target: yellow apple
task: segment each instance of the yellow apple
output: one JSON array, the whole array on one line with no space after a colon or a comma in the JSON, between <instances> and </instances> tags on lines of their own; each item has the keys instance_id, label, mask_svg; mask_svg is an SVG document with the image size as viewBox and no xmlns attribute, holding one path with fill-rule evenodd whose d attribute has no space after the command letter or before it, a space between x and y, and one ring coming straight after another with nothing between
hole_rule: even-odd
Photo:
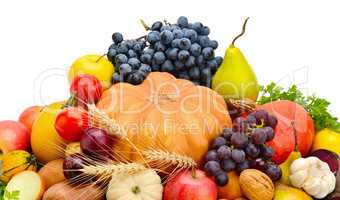
<instances>
[{"instance_id":1,"label":"yellow apple","mask_svg":"<svg viewBox=\"0 0 340 200\"><path fill-rule=\"evenodd\" d=\"M59 102L58 103L54 103L44 108L39 115L35 121L32 128L31 138L31 142L32 150L34 154L40 162L45 163L63 157L64 153L65 143L62 139L57 132L55 128L55 121L58 114L61 110L64 104L65 103Z\"/></svg>"},{"instance_id":2,"label":"yellow apple","mask_svg":"<svg viewBox=\"0 0 340 200\"><path fill-rule=\"evenodd\" d=\"M95 76L101 83L103 87L103 89L106 89L110 87L112 83L112 78L114 70L114 66L113 65L109 60L104 57L100 55L86 55L77 59L72 65L69 71L68 76L69 81L72 81L74 77L80 74L86 74Z\"/></svg>"},{"instance_id":3,"label":"yellow apple","mask_svg":"<svg viewBox=\"0 0 340 200\"><path fill-rule=\"evenodd\" d=\"M339 155L340 153L340 133L338 133L329 129L324 129L317 133L315 138L314 141L312 152L319 149L325 149L333 152Z\"/></svg>"},{"instance_id":4,"label":"yellow apple","mask_svg":"<svg viewBox=\"0 0 340 200\"><path fill-rule=\"evenodd\" d=\"M277 183L275 187L275 189L274 200L313 200L313 198L311 197L303 191L303 190L291 187L288 186L280 183Z\"/></svg>"}]
</instances>

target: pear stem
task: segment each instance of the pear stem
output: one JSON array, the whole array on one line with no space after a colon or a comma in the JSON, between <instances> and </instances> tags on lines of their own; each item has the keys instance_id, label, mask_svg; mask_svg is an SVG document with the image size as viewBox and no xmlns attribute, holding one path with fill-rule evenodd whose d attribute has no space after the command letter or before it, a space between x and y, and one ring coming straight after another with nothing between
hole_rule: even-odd
<instances>
[{"instance_id":1,"label":"pear stem","mask_svg":"<svg viewBox=\"0 0 340 200\"><path fill-rule=\"evenodd\" d=\"M243 36L246 30L246 25L249 19L249 18L248 16L244 22L242 29L242 32L233 39L232 44L233 46L235 42L235 41L242 36Z\"/></svg>"}]
</instances>

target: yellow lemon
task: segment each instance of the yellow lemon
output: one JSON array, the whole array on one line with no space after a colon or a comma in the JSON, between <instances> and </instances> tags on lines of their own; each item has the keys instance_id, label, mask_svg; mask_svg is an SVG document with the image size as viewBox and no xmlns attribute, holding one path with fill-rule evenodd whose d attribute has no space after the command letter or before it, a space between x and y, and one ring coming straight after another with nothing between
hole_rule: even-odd
<instances>
[{"instance_id":1,"label":"yellow lemon","mask_svg":"<svg viewBox=\"0 0 340 200\"><path fill-rule=\"evenodd\" d=\"M317 133L315 138L312 150L313 151L320 149L325 149L333 152L339 155L340 153L340 133L338 133L329 129L324 129Z\"/></svg>"}]
</instances>

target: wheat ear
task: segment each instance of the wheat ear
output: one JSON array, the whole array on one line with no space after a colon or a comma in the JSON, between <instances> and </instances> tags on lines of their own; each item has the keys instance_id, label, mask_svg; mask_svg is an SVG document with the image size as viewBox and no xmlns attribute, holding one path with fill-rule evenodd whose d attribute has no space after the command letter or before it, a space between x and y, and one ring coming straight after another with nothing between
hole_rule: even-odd
<instances>
[{"instance_id":1,"label":"wheat ear","mask_svg":"<svg viewBox=\"0 0 340 200\"><path fill-rule=\"evenodd\" d=\"M197 167L197 163L190 157L185 155L181 155L179 154L173 153L163 150L145 150L147 151L142 151L142 153L145 157L145 161L146 160L149 162L160 162L164 164L168 164L176 167L177 168L186 169L195 168Z\"/></svg>"},{"instance_id":2,"label":"wheat ear","mask_svg":"<svg viewBox=\"0 0 340 200\"><path fill-rule=\"evenodd\" d=\"M101 128L107 131L109 135L115 136L119 138L126 138L127 136L126 132L122 129L120 125L113 119L112 119L104 112L100 110L93 104L88 104L88 111L90 124L93 126L99 126L99 128Z\"/></svg>"},{"instance_id":3,"label":"wheat ear","mask_svg":"<svg viewBox=\"0 0 340 200\"><path fill-rule=\"evenodd\" d=\"M96 176L107 177L115 176L123 174L129 175L133 174L146 170L145 166L141 164L135 163L122 163L106 164L102 164L96 163L98 164L84 166L82 170L81 170L84 174Z\"/></svg>"}]
</instances>

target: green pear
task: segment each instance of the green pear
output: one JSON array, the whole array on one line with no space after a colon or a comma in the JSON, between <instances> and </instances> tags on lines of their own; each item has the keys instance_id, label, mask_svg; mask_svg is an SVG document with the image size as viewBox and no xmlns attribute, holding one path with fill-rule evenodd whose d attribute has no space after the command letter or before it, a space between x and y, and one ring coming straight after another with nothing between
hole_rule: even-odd
<instances>
[{"instance_id":1,"label":"green pear","mask_svg":"<svg viewBox=\"0 0 340 200\"><path fill-rule=\"evenodd\" d=\"M274 198L273 200L313 200L312 196L311 198L307 193L306 194L303 190L291 187L288 186L280 183L277 183L275 187L275 191Z\"/></svg>"},{"instance_id":2,"label":"green pear","mask_svg":"<svg viewBox=\"0 0 340 200\"><path fill-rule=\"evenodd\" d=\"M226 99L226 100L231 99L250 99L256 101L259 91L259 87L257 79L255 74L252 68L247 61L245 57L239 48L234 45L235 41L245 33L245 27L247 22L249 18L247 18L244 24L242 33L235 38L232 43L226 51L224 59L221 65L216 73L213 78L212 83L212 88Z\"/></svg>"},{"instance_id":3,"label":"green pear","mask_svg":"<svg viewBox=\"0 0 340 200\"><path fill-rule=\"evenodd\" d=\"M290 185L290 179L289 181L290 171L290 167L294 160L301 158L301 153L297 150L293 150L295 151L292 151L286 161L279 165L280 169L281 168L282 173L281 180L280 178L279 182L287 185Z\"/></svg>"}]
</instances>

